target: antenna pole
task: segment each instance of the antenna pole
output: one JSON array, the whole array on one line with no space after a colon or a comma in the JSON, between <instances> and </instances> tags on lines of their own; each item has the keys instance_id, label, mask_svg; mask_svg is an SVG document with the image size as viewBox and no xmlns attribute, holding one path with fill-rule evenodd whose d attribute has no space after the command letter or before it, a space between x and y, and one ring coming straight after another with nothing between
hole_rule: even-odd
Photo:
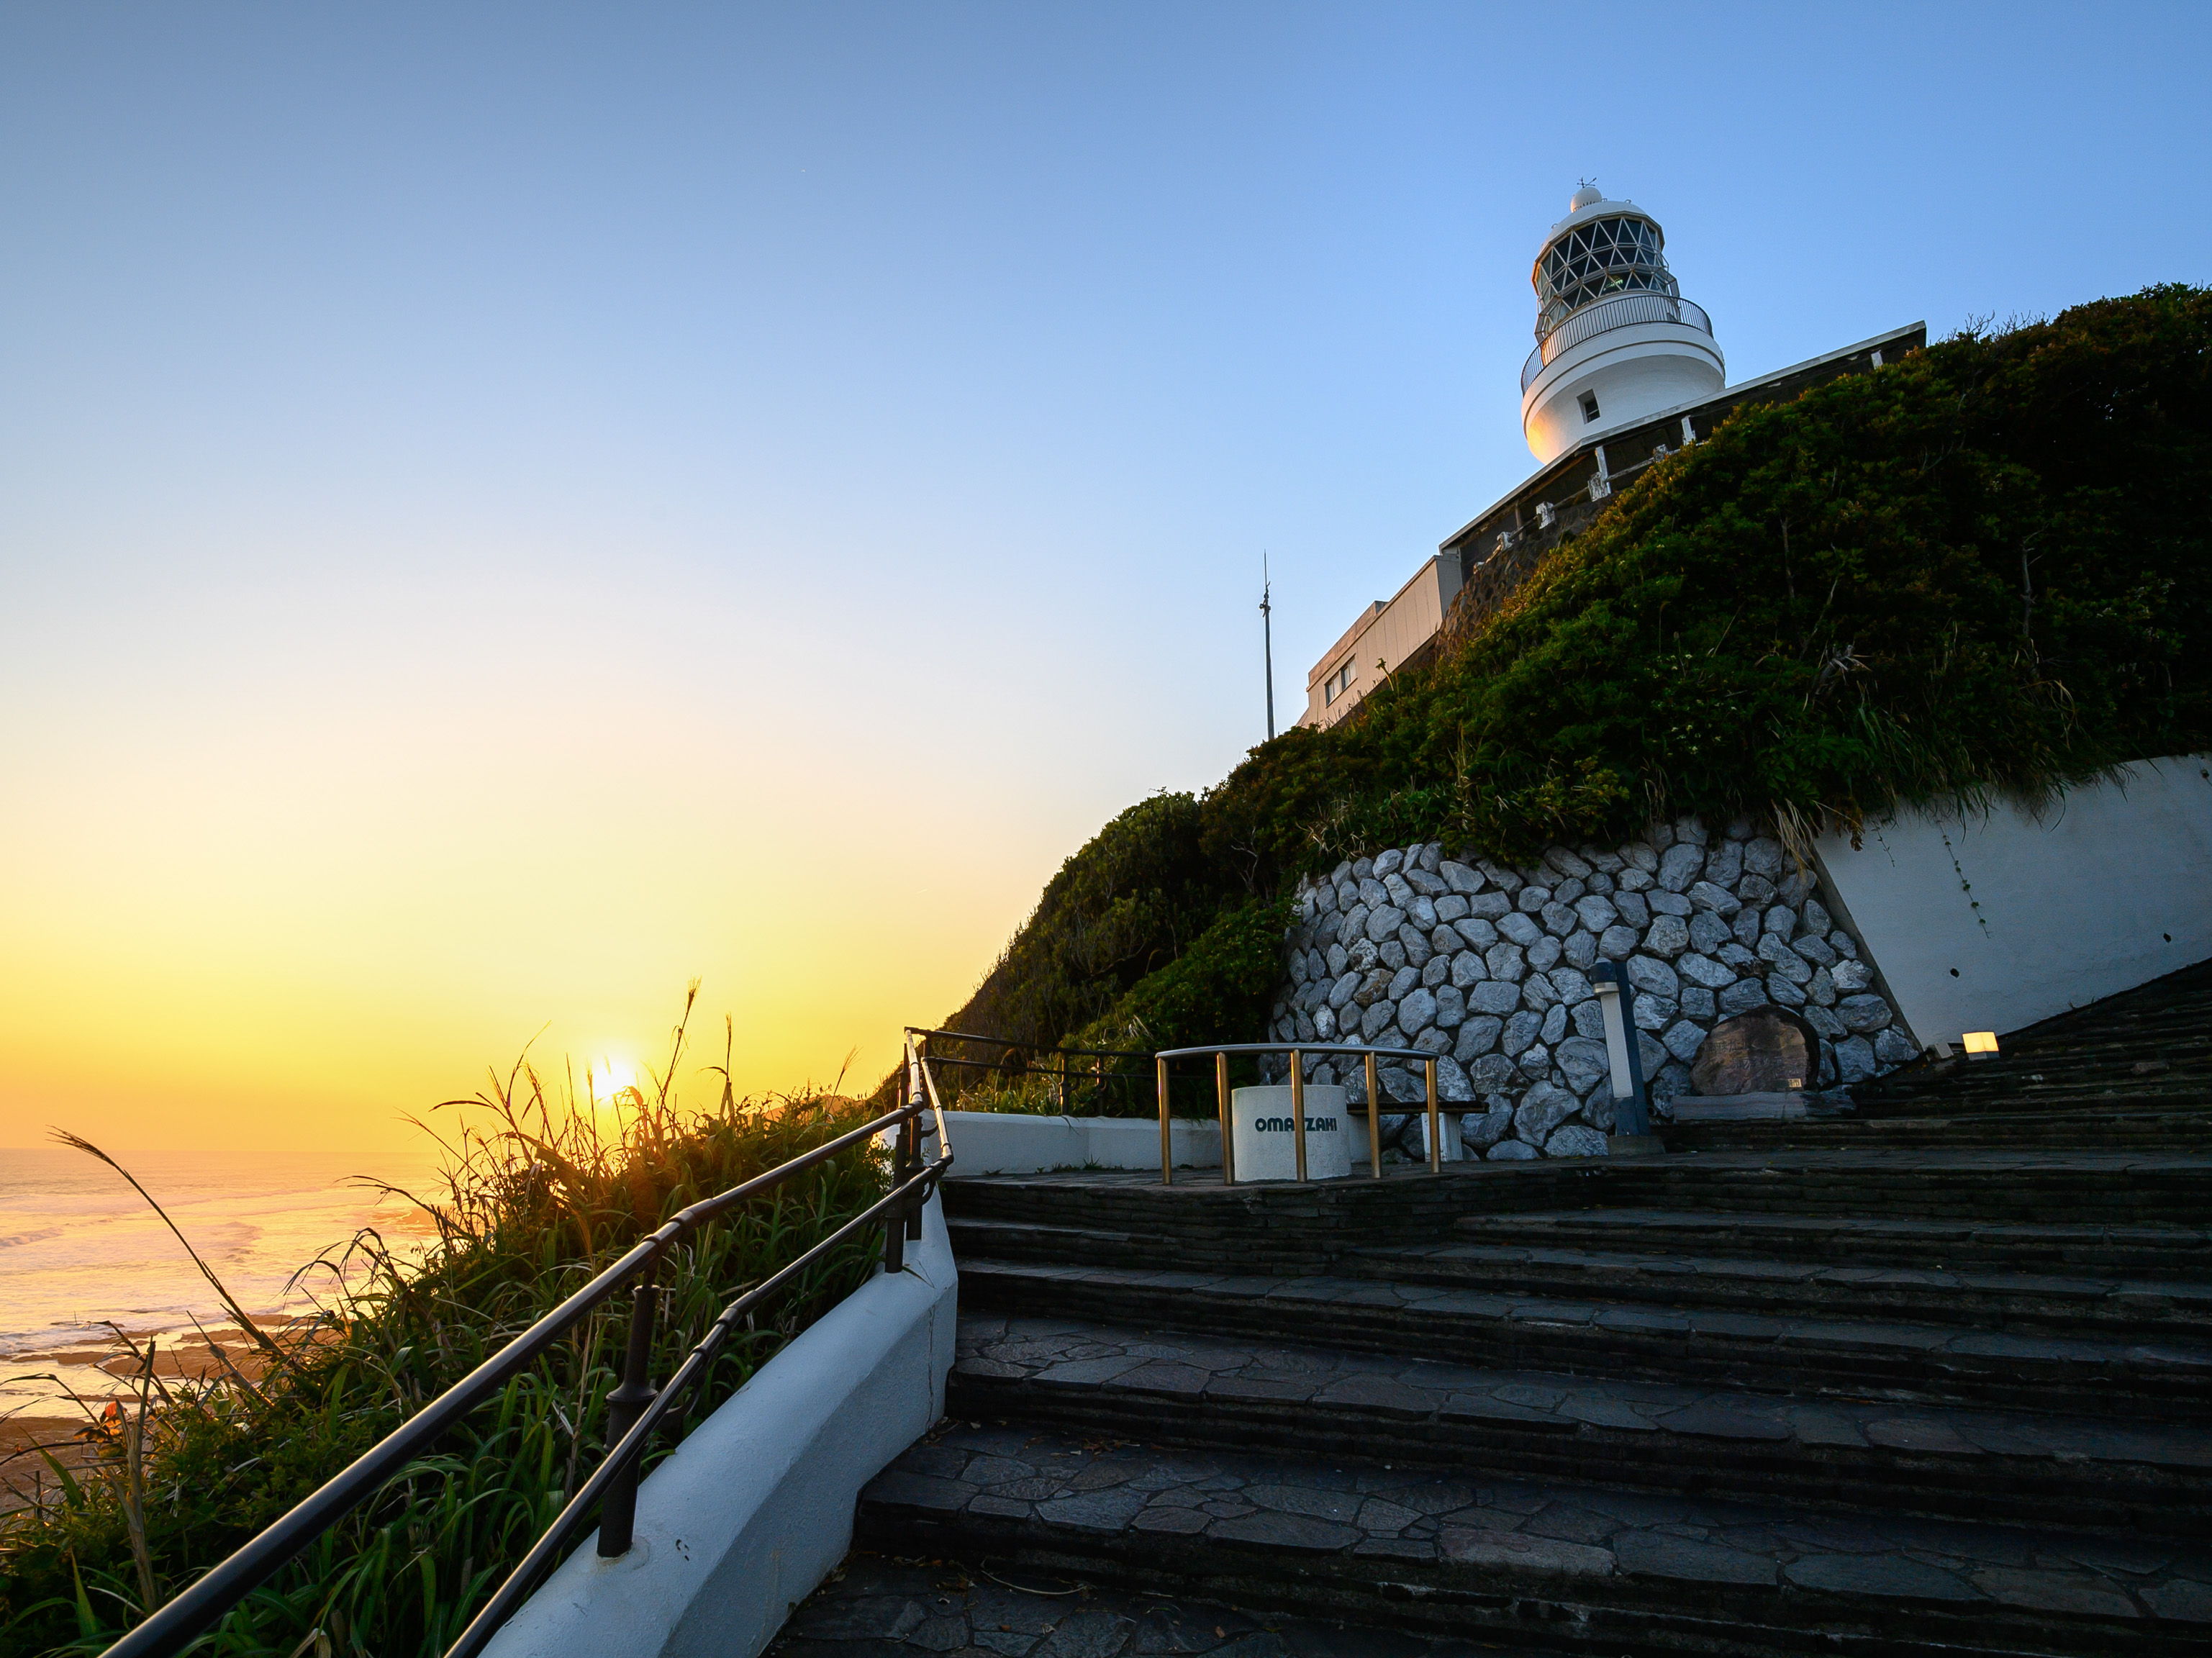
<instances>
[{"instance_id":1,"label":"antenna pole","mask_svg":"<svg viewBox=\"0 0 2212 1658\"><path fill-rule=\"evenodd\" d=\"M1260 607L1263 623L1263 644L1266 678L1267 732L1269 741L1276 736L1272 666L1272 642L1270 593L1271 586L1267 574L1266 557L1263 552L1263 594Z\"/></svg>"}]
</instances>

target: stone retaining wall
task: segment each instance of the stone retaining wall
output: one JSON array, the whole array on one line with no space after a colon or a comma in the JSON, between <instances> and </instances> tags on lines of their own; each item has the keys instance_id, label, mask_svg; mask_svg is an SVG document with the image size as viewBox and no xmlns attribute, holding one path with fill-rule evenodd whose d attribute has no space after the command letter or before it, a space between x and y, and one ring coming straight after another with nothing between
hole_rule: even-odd
<instances>
[{"instance_id":1,"label":"stone retaining wall","mask_svg":"<svg viewBox=\"0 0 2212 1658\"><path fill-rule=\"evenodd\" d=\"M1301 882L1272 1039L1411 1047L1438 1054L1442 1096L1487 1107L1463 1120L1466 1149L1494 1160L1602 1154L1613 1117L1601 1016L1588 972L1601 958L1626 964L1646 1076L1662 1120L1674 1095L1690 1091L1688 1064L1718 1021L1770 1003L1797 1011L1820 1035L1818 1086L1843 1086L1911 1059L1917 1049L1875 986L1860 944L1821 904L1814 877L1794 865L1779 840L1741 819L1718 833L1687 817L1611 850L1555 846L1528 869L1445 857L1440 842L1390 850ZM1379 1074L1387 1099L1412 1103L1424 1095L1418 1072L1385 1065ZM1313 1080L1342 1082L1364 1101L1361 1066L1321 1065Z\"/></svg>"}]
</instances>

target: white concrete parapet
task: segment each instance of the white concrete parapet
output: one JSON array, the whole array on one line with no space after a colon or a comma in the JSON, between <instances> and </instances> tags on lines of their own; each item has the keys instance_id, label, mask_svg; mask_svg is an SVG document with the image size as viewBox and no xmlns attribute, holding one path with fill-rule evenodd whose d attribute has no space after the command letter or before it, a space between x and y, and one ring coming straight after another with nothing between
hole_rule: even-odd
<instances>
[{"instance_id":1,"label":"white concrete parapet","mask_svg":"<svg viewBox=\"0 0 2212 1658\"><path fill-rule=\"evenodd\" d=\"M589 1536L487 1648L491 1658L757 1658L789 1613L848 1553L860 1489L938 1421L954 1351L957 1278L938 1198L933 1196L900 1275L878 1274L793 1339L688 1437L639 1487L635 1546L618 1560L601 1560Z\"/></svg>"},{"instance_id":2,"label":"white concrete parapet","mask_svg":"<svg viewBox=\"0 0 2212 1658\"><path fill-rule=\"evenodd\" d=\"M954 1110L944 1113L955 1157L953 1173L960 1176L1007 1173L1034 1173L1086 1168L1158 1169L1160 1161L1159 1127L1156 1118L1115 1118ZM1183 1168L1219 1168L1221 1135L1215 1121L1177 1118L1170 1123L1174 1165ZM926 1148L933 1145L935 1128L931 1117L921 1118Z\"/></svg>"}]
</instances>

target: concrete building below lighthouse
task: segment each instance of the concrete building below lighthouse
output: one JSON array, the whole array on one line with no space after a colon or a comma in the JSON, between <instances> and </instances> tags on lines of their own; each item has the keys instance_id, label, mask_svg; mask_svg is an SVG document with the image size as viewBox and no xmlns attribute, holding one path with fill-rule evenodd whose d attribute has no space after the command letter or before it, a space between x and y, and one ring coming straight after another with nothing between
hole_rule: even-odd
<instances>
[{"instance_id":1,"label":"concrete building below lighthouse","mask_svg":"<svg viewBox=\"0 0 2212 1658\"><path fill-rule=\"evenodd\" d=\"M1535 346L1522 371L1522 417L1525 438L1540 463L1548 463L1592 436L1642 422L1656 413L1711 397L1725 384L1725 363L1705 311L1682 296L1664 256L1664 234L1657 222L1631 201L1609 199L1587 184L1572 195L1569 216L1552 227L1530 272L1539 304Z\"/></svg>"}]
</instances>

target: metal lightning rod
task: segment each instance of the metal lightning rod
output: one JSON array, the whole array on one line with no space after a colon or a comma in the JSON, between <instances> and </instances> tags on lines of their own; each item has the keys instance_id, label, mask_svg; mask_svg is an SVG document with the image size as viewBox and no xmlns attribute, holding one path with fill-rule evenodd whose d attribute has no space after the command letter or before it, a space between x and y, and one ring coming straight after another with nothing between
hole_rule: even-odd
<instances>
[{"instance_id":1,"label":"metal lightning rod","mask_svg":"<svg viewBox=\"0 0 2212 1658\"><path fill-rule=\"evenodd\" d=\"M1267 731L1268 739L1273 740L1276 734L1272 667L1271 605L1270 601L1271 583L1267 574L1267 555L1263 550L1263 595L1260 605L1263 623L1263 647L1265 660L1266 686Z\"/></svg>"}]
</instances>

